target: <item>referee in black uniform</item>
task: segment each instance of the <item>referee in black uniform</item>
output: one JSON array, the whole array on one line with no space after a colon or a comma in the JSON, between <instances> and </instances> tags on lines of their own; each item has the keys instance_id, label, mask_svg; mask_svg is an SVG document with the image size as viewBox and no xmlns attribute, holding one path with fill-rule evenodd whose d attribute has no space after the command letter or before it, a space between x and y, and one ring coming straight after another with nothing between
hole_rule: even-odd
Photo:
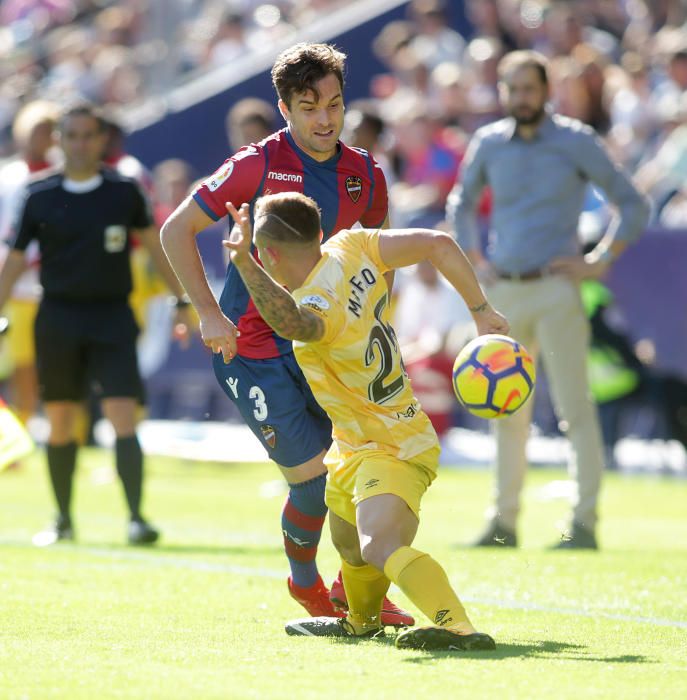
<instances>
[{"instance_id":1,"label":"referee in black uniform","mask_svg":"<svg viewBox=\"0 0 687 700\"><path fill-rule=\"evenodd\" d=\"M41 396L50 426L46 457L59 512L54 528L35 539L37 544L74 538L70 508L73 475L76 461L75 421L79 405L91 388L100 399L104 416L112 423L116 434L116 468L122 481L130 514L128 538L131 544L154 543L160 534L143 519L141 512L143 457L136 433L136 407L142 390L136 355L137 327L127 300L133 286L129 258L132 232L141 241L177 300L176 329L189 327L183 290L165 258L147 201L136 182L100 165L106 138L106 123L96 106L82 103L66 110L59 123L60 144L64 153L64 168L31 183L16 224L14 243L0 275L0 310L25 266L24 253L31 240L38 240L41 257L41 283L44 290L35 325L37 367Z\"/></svg>"}]
</instances>

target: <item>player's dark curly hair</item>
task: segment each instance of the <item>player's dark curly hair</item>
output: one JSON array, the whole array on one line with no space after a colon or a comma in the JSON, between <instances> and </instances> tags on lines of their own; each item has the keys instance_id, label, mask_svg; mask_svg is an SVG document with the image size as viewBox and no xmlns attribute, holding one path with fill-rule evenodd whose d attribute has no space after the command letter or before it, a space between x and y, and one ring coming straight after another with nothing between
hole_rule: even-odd
<instances>
[{"instance_id":1,"label":"player's dark curly hair","mask_svg":"<svg viewBox=\"0 0 687 700\"><path fill-rule=\"evenodd\" d=\"M346 55L331 44L311 43L299 43L285 50L277 57L271 72L273 84L280 99L290 108L290 102L294 94L312 90L319 99L316 83L323 78L332 73L336 76L343 91L344 83L344 74Z\"/></svg>"},{"instance_id":2,"label":"player's dark curly hair","mask_svg":"<svg viewBox=\"0 0 687 700\"><path fill-rule=\"evenodd\" d=\"M266 195L256 201L254 213L255 219L255 232L274 241L283 243L310 244L319 239L321 228L320 210L312 198L297 192L285 192L276 194Z\"/></svg>"}]
</instances>

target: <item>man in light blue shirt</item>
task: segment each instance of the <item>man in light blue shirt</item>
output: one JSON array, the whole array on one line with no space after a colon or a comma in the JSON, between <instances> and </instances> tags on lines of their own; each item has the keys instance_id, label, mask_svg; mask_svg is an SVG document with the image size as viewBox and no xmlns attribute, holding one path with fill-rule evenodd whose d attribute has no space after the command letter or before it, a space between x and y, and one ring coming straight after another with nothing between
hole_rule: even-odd
<instances>
[{"instance_id":1,"label":"man in light blue shirt","mask_svg":"<svg viewBox=\"0 0 687 700\"><path fill-rule=\"evenodd\" d=\"M590 330L579 298L579 280L601 277L615 258L641 234L648 221L649 206L624 173L610 159L594 130L578 121L547 112L549 89L546 59L533 51L517 51L506 55L499 65L499 94L508 117L478 130L470 143L457 183L448 200L448 217L456 236L486 286L491 300L510 320L512 334L536 356L540 351L551 386L555 407L574 449L570 470L578 485L571 527L560 543L559 548L596 548L597 502L603 468L603 451L596 409L589 396L585 369ZM476 545L515 545L520 493L526 468L525 450L533 402L529 402L515 416L495 422L497 445L497 473L495 499L487 529ZM618 212L597 247L582 257L577 232L585 192L590 182L602 190ZM482 252L476 217L477 200L484 186L490 186L493 201L487 252Z\"/></svg>"}]
</instances>

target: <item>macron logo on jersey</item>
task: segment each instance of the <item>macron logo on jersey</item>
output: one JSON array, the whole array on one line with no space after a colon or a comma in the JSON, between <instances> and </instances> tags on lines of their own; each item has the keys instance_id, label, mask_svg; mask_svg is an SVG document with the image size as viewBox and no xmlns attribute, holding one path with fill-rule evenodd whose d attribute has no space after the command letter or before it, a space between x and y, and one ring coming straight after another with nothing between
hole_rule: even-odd
<instances>
[{"instance_id":1,"label":"macron logo on jersey","mask_svg":"<svg viewBox=\"0 0 687 700\"><path fill-rule=\"evenodd\" d=\"M268 179L297 183L303 183L303 176L298 174L286 173L271 171L268 174Z\"/></svg>"}]
</instances>

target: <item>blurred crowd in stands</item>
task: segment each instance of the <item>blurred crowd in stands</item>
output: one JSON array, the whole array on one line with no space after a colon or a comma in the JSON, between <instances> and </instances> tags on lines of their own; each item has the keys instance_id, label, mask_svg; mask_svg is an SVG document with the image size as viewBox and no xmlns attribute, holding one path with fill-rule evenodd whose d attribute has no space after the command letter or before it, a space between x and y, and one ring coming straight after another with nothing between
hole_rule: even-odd
<instances>
[{"instance_id":1,"label":"blurred crowd in stands","mask_svg":"<svg viewBox=\"0 0 687 700\"><path fill-rule=\"evenodd\" d=\"M343 141L371 150L385 171L390 191L392 225L444 226L445 200L454 182L469 138L475 129L500 117L496 67L500 58L511 49L533 48L551 58L552 109L590 124L653 202L652 226L687 231L687 4L675 0L411 0L404 17L386 24L372 46L386 71L370 77L368 98L348 101ZM364 4L369 0L6 0L0 4L0 155L11 160L15 152L24 152L28 135L12 125L19 108L38 98L61 104L78 94L106 106L112 113L169 89L278 39L299 38L298 30L336 9ZM469 334L467 311L443 300L443 282L423 267L399 276L398 331L416 371L416 386L428 410L434 404L441 429L454 423L454 400L445 379L455 350ZM273 106L258 99L243 101L227 114L227 153L282 127ZM170 160L158 164L149 180L159 224L186 195L199 173L170 153ZM609 215L601 194L590 189L580 227L583 244L599 239ZM682 381L676 392L675 427L670 432L687 444L687 386ZM643 376L629 393L647 382L645 368L651 365L651 337L630 351L639 360L633 369ZM469 35L456 32L458 12L468 21ZM480 205L485 223L490 215L488 192ZM610 313L613 329L622 335L622 320Z\"/></svg>"},{"instance_id":2,"label":"blurred crowd in stands","mask_svg":"<svg viewBox=\"0 0 687 700\"><path fill-rule=\"evenodd\" d=\"M390 22L376 38L373 49L388 71L370 78L370 101L349 106L349 128L378 152L394 185L393 203L396 223L440 218L469 136L476 128L500 116L495 67L505 52L517 48L533 48L552 58L553 108L592 125L611 147L616 159L635 173L643 189L651 193L656 204L655 219L665 226L682 227L687 217L684 189L687 171L687 8L678 0L468 0L414 0L408 4L407 19ZM274 40L298 34L298 29L336 8L357 4L351 0L116 0L5 0L0 7L0 154L12 155L11 124L19 108L36 97L63 103L80 96L114 109L130 106L212 68L220 67ZM460 5L473 32L465 37L450 27Z\"/></svg>"},{"instance_id":3,"label":"blurred crowd in stands","mask_svg":"<svg viewBox=\"0 0 687 700\"><path fill-rule=\"evenodd\" d=\"M37 97L63 102L77 96L114 107L131 105L153 95L163 94L173 86L279 39L290 36L319 16L349 2L338 0L4 0L0 5L0 153L7 153L10 146L8 135L13 115L22 103Z\"/></svg>"}]
</instances>

